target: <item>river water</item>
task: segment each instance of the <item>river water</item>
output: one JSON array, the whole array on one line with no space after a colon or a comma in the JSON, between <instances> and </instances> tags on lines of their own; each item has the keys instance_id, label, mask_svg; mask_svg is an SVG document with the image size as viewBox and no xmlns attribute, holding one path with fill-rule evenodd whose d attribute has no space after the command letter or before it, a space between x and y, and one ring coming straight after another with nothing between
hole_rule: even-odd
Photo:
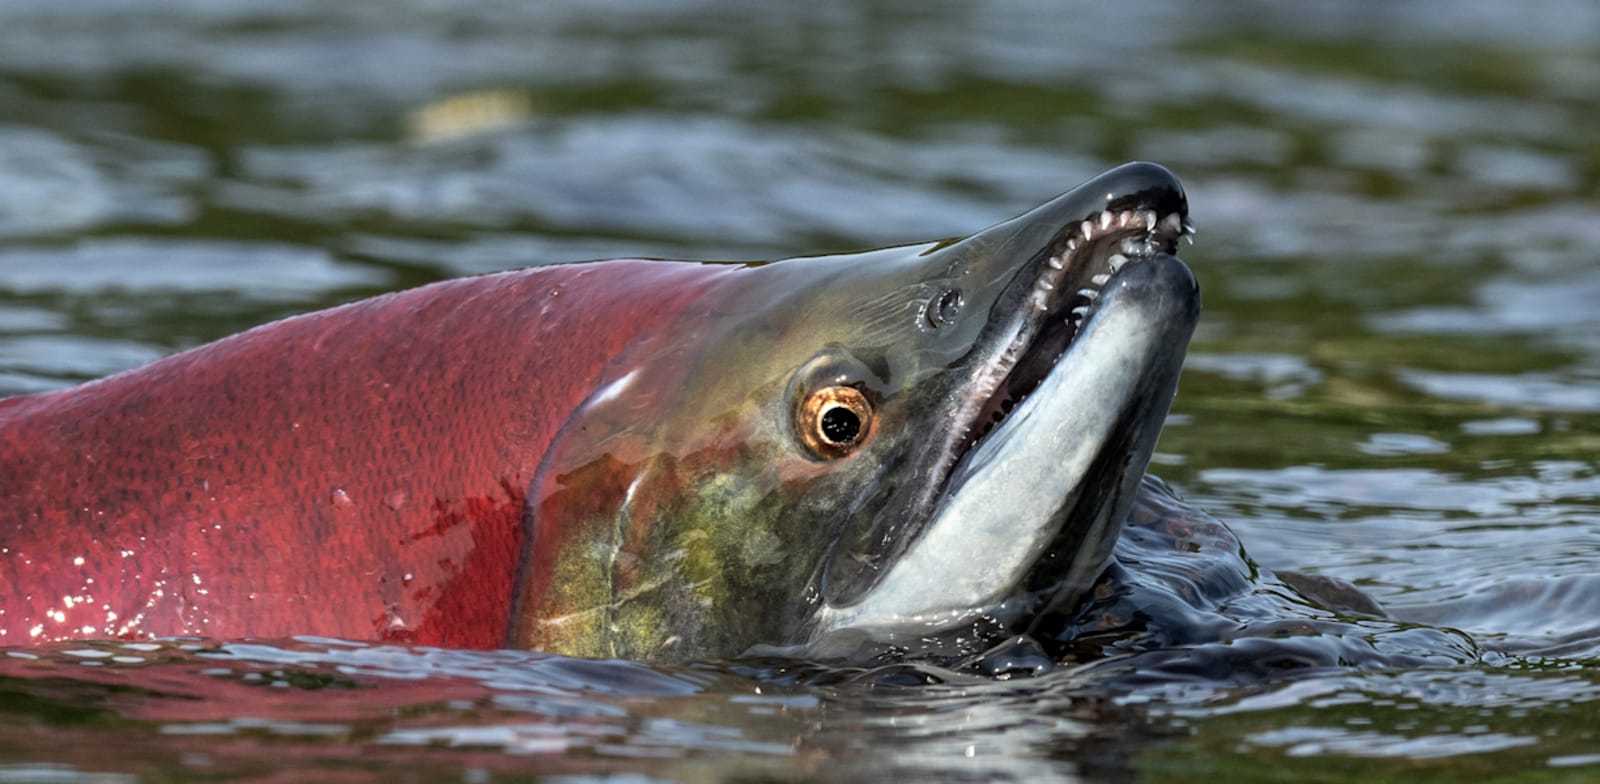
<instances>
[{"instance_id":1,"label":"river water","mask_svg":"<svg viewBox=\"0 0 1600 784\"><path fill-rule=\"evenodd\" d=\"M1600 134L1600 8L1589 2L1024 2L651 3L244 0L10 0L0 5L0 395L56 388L124 369L268 320L437 279L544 262L628 255L746 260L835 251L962 235L1022 211L1125 159L1157 160L1185 179L1200 242L1184 251L1204 290L1205 312L1153 469L1193 506L1227 523L1259 566L1338 578L1362 587L1408 629L1465 639L1459 657L1398 667L1326 667L1247 683L1199 678L1098 681L1070 668L1029 680L821 676L752 665L661 668L540 656L378 647L312 638L275 644L84 644L0 654L0 781L516 781L535 773L572 780L867 779L940 776L956 780L1264 780L1578 780L1600 773Z\"/></svg>"}]
</instances>

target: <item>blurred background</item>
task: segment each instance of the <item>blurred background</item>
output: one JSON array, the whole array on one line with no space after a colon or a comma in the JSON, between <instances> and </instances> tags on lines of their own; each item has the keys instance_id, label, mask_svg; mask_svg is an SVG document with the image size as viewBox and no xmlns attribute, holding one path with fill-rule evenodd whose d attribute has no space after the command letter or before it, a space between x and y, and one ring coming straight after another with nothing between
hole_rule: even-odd
<instances>
[{"instance_id":1,"label":"blurred background","mask_svg":"<svg viewBox=\"0 0 1600 784\"><path fill-rule=\"evenodd\" d=\"M1562 772L1599 762L1592 663L1600 620L1600 56L1600 6L1586 0L1071 3L855 1L809 4L688 0L512 3L427 0L5 0L0 3L0 395L57 388L120 370L271 319L444 278L555 261L621 256L752 259L849 250L966 234L1025 210L1117 163L1139 158L1166 164L1186 182L1199 238L1184 254L1201 281L1206 310L1153 471L1232 526L1261 565L1323 573L1358 583L1406 618L1464 628L1527 671L1548 660L1569 679L1543 691L1517 680L1484 687L1498 658L1429 687L1398 688L1434 713L1421 725L1398 713L1359 728L1297 696L1180 720L1206 753L1415 761L1491 752L1496 763ZM1511 694L1532 694L1542 730L1526 731L1529 707L1504 708ZM1221 720L1233 710L1261 712L1261 728ZM1340 688L1367 700L1384 687L1362 679Z\"/></svg>"}]
</instances>

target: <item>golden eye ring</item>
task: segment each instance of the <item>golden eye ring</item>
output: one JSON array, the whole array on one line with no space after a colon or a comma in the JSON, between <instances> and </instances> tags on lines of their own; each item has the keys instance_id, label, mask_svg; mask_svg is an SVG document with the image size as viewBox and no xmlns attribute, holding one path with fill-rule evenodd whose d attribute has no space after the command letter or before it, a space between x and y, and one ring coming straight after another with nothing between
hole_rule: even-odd
<instances>
[{"instance_id":1,"label":"golden eye ring","mask_svg":"<svg viewBox=\"0 0 1600 784\"><path fill-rule=\"evenodd\" d=\"M874 411L871 403L859 389L849 386L828 386L806 395L797 413L797 428L806 447L817 457L830 460L846 456L854 452L870 437L874 423Z\"/></svg>"}]
</instances>

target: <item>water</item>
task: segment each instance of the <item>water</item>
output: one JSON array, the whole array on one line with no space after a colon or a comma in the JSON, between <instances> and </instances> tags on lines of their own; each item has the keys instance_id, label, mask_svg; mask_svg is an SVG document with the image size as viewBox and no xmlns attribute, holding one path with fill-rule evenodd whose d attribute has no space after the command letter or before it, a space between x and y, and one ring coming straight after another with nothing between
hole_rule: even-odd
<instances>
[{"instance_id":1,"label":"water","mask_svg":"<svg viewBox=\"0 0 1600 784\"><path fill-rule=\"evenodd\" d=\"M308 640L261 645L69 646L0 659L0 781L251 779L494 781L536 772L585 780L831 779L938 773L950 778L1346 779L1583 778L1595 774L1600 605L1600 160L1600 12L1587 2L1182 3L1157 0L1101 5L844 2L817 8L704 2L496 4L13 0L0 7L0 394L56 388L125 368L274 318L447 277L550 261L622 255L762 259L960 235L1010 216L1123 159L1156 159L1185 179L1200 238L1185 254L1203 285L1206 311L1154 469L1195 507L1227 522L1258 564L1358 584L1398 618L1373 631L1378 641L1459 628L1471 642L1456 659L1235 683L1065 668L1042 678L903 686L928 674L860 674L827 683L786 671L571 662L528 654L407 650Z\"/></svg>"}]
</instances>

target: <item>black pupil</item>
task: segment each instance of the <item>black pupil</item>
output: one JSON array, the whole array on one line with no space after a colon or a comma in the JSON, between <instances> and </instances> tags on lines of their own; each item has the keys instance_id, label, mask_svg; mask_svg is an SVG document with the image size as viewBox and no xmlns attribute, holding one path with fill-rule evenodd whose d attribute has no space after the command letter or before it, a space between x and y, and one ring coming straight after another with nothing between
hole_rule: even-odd
<instances>
[{"instance_id":1,"label":"black pupil","mask_svg":"<svg viewBox=\"0 0 1600 784\"><path fill-rule=\"evenodd\" d=\"M821 416L820 428L823 435L829 442L836 444L844 444L852 442L860 433L861 427L861 421L858 415L850 409L842 406L835 406L824 411Z\"/></svg>"}]
</instances>

